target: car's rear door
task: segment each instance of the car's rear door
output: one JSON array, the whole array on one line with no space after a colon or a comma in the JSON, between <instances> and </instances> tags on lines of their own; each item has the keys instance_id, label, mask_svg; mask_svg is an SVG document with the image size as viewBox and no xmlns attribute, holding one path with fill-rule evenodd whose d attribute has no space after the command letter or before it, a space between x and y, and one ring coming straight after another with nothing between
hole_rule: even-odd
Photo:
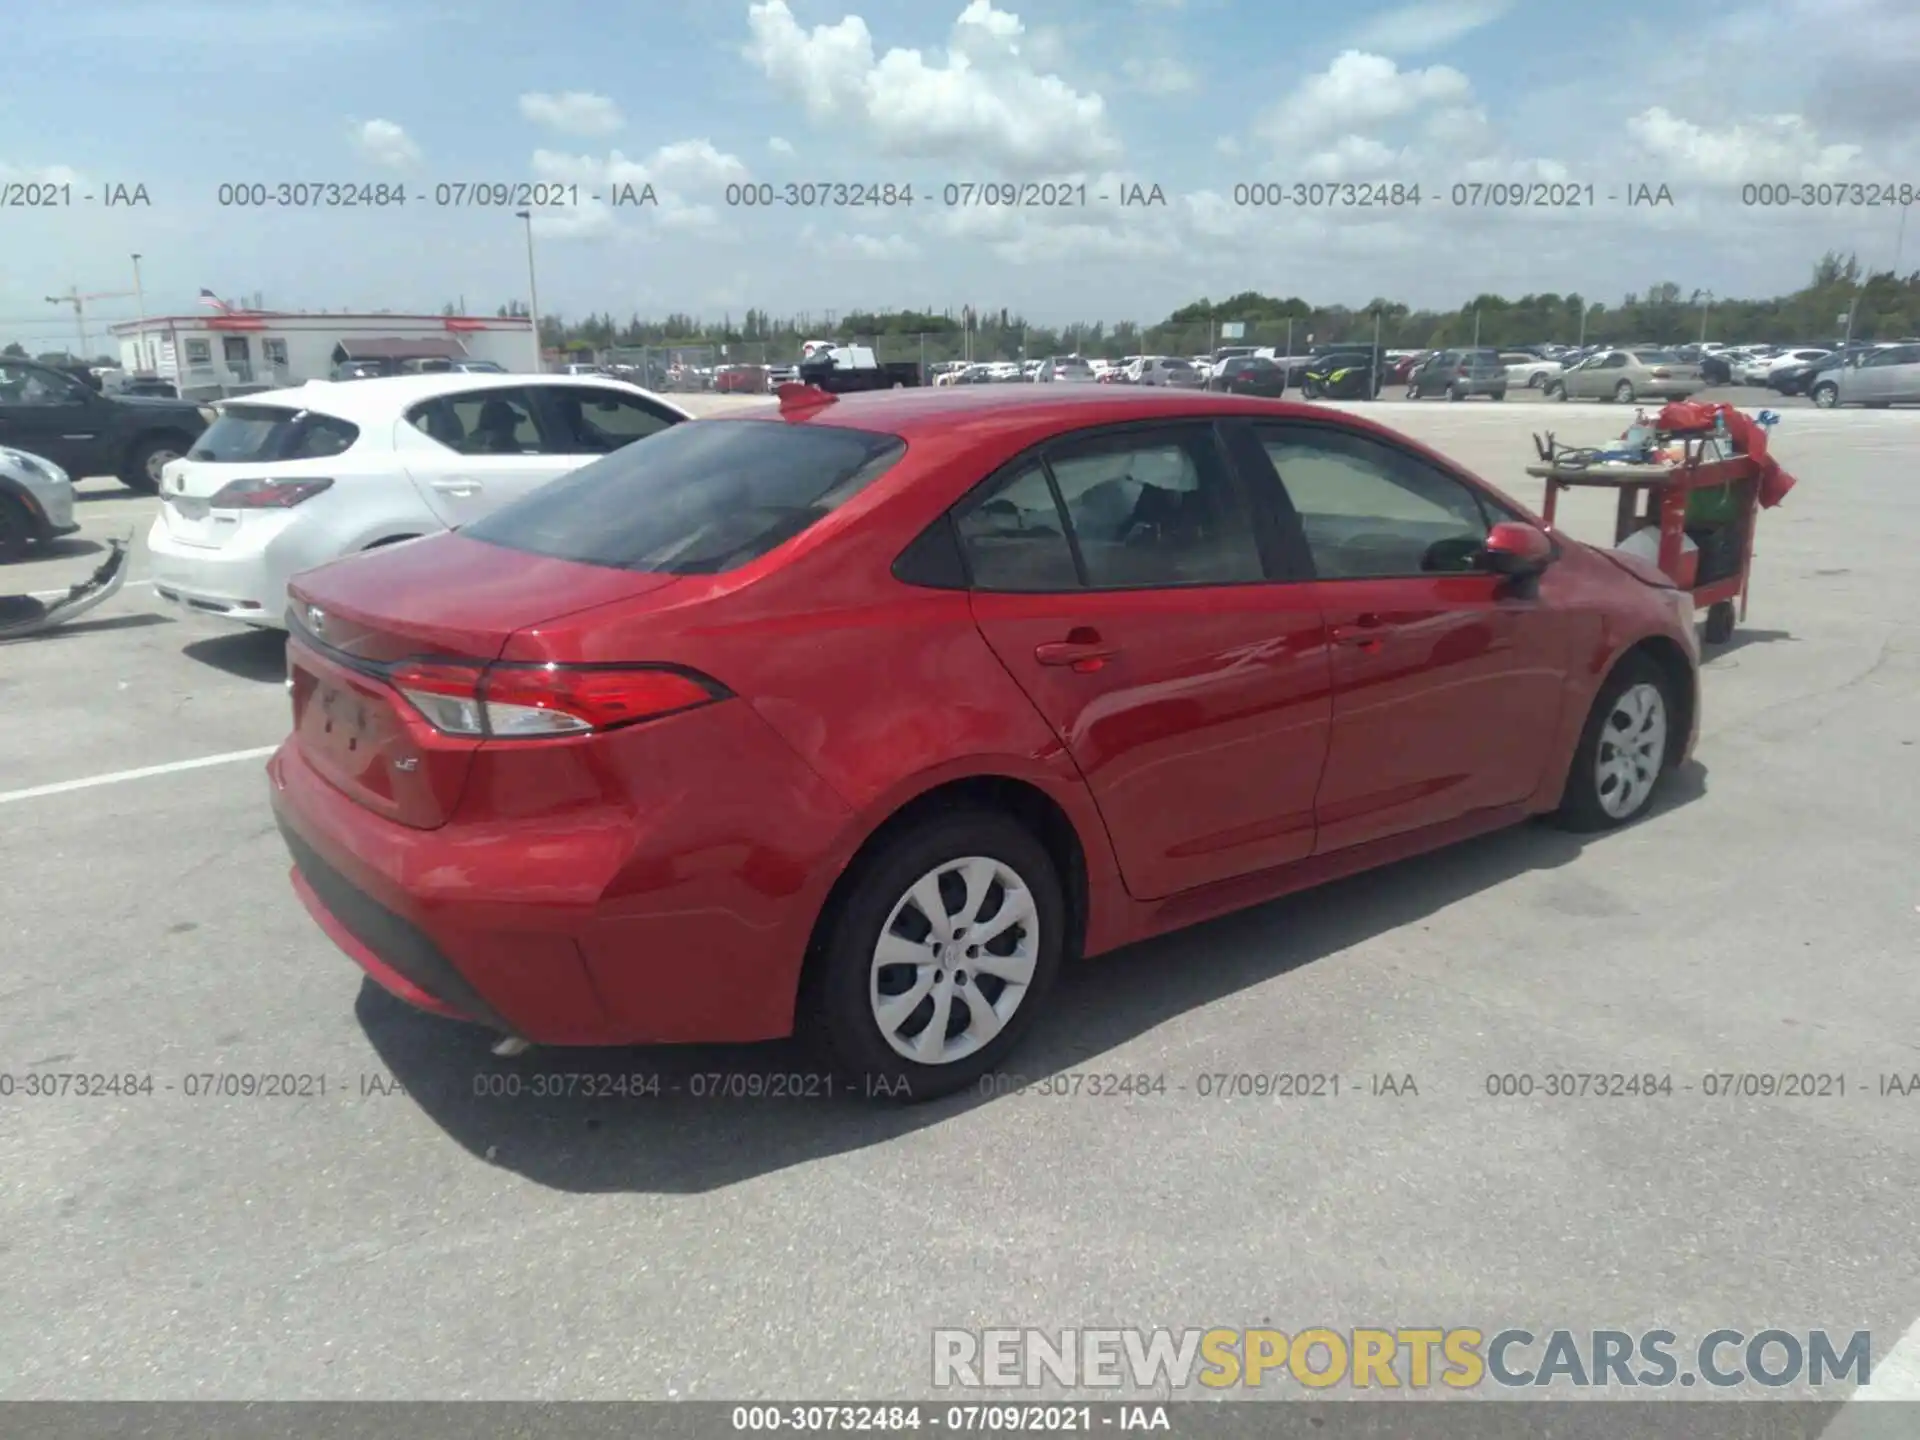
<instances>
[{"instance_id":1,"label":"car's rear door","mask_svg":"<svg viewBox=\"0 0 1920 1440\"><path fill-rule=\"evenodd\" d=\"M0 443L43 457L64 469L77 481L106 468L105 441L112 419L111 403L93 394L86 386L66 375L38 365L0 360Z\"/></svg>"},{"instance_id":2,"label":"car's rear door","mask_svg":"<svg viewBox=\"0 0 1920 1440\"><path fill-rule=\"evenodd\" d=\"M1205 420L1084 432L1017 461L981 487L954 514L969 572L974 615L983 636L1074 758L1107 825L1127 888L1137 898L1152 899L1303 858L1314 849L1313 807L1331 716L1329 657L1314 591L1278 548L1274 521L1247 490L1220 429Z\"/></svg>"},{"instance_id":3,"label":"car's rear door","mask_svg":"<svg viewBox=\"0 0 1920 1440\"><path fill-rule=\"evenodd\" d=\"M1332 422L1259 422L1253 428L1301 526L1331 644L1334 704L1326 767L1315 801L1318 852L1339 850L1522 800L1538 788L1549 760L1560 712L1568 636L1563 612L1539 592L1520 593L1508 580L1477 569L1474 562L1492 523L1509 518L1482 491L1410 450Z\"/></svg>"},{"instance_id":4,"label":"car's rear door","mask_svg":"<svg viewBox=\"0 0 1920 1440\"><path fill-rule=\"evenodd\" d=\"M529 386L482 386L450 392L410 407L397 426L395 444L417 489L437 518L451 529L468 524L585 463L571 436L562 435Z\"/></svg>"}]
</instances>

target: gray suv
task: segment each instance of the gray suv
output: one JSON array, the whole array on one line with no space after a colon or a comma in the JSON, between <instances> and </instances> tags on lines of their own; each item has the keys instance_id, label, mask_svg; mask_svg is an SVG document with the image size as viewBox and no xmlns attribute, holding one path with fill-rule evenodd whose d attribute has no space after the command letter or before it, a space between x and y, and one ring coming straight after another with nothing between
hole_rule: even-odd
<instances>
[{"instance_id":1,"label":"gray suv","mask_svg":"<svg viewBox=\"0 0 1920 1440\"><path fill-rule=\"evenodd\" d=\"M1444 393L1450 401L1459 401L1479 394L1495 400L1505 400L1509 382L1508 369L1495 349L1462 348L1438 351L1409 374L1406 398L1412 401Z\"/></svg>"},{"instance_id":2,"label":"gray suv","mask_svg":"<svg viewBox=\"0 0 1920 1440\"><path fill-rule=\"evenodd\" d=\"M1920 344L1897 344L1854 355L1845 365L1818 373L1809 392L1815 404L1823 408L1854 404L1880 409L1896 403L1920 403Z\"/></svg>"}]
</instances>

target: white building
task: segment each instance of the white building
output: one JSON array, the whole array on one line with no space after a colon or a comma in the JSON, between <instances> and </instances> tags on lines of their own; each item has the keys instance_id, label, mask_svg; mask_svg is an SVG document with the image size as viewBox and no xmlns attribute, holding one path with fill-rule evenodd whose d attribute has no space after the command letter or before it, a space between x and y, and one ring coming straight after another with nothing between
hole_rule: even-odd
<instances>
[{"instance_id":1,"label":"white building","mask_svg":"<svg viewBox=\"0 0 1920 1440\"><path fill-rule=\"evenodd\" d=\"M541 368L537 343L528 318L250 311L238 311L156 317L113 325L123 368L174 382L182 396L208 398L327 379L336 366L355 359L418 360L469 358L494 362L513 372L534 372Z\"/></svg>"}]
</instances>

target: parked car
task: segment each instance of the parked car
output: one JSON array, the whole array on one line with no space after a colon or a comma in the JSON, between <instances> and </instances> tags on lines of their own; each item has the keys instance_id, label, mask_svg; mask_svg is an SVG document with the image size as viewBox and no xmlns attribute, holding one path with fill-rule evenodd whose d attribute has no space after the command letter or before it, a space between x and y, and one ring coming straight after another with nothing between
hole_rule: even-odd
<instances>
[{"instance_id":1,"label":"parked car","mask_svg":"<svg viewBox=\"0 0 1920 1440\"><path fill-rule=\"evenodd\" d=\"M1859 356L1873 353L1880 345L1865 342L1841 345L1830 351L1823 351L1818 359L1774 367L1767 375L1767 387L1783 395L1807 394L1820 374L1846 365Z\"/></svg>"},{"instance_id":2,"label":"parked car","mask_svg":"<svg viewBox=\"0 0 1920 1440\"><path fill-rule=\"evenodd\" d=\"M1408 382L1413 372L1435 353L1431 351L1416 351L1393 359L1386 377L1388 383L1404 385Z\"/></svg>"},{"instance_id":3,"label":"parked car","mask_svg":"<svg viewBox=\"0 0 1920 1440\"><path fill-rule=\"evenodd\" d=\"M1412 401L1444 394L1450 401L1460 401L1477 395L1500 401L1505 399L1510 383L1508 369L1498 352L1490 349L1459 348L1436 352L1410 374L1405 397Z\"/></svg>"},{"instance_id":4,"label":"parked car","mask_svg":"<svg viewBox=\"0 0 1920 1440\"><path fill-rule=\"evenodd\" d=\"M142 396L172 399L179 399L179 391L174 383L154 375L132 374L117 372L113 377L102 381L102 393L117 396Z\"/></svg>"},{"instance_id":5,"label":"parked car","mask_svg":"<svg viewBox=\"0 0 1920 1440\"><path fill-rule=\"evenodd\" d=\"M1675 399L1688 397L1703 388L1698 369L1678 361L1670 352L1658 350L1605 350L1548 382L1547 393L1553 399L1584 398L1630 403L1640 399Z\"/></svg>"},{"instance_id":6,"label":"parked car","mask_svg":"<svg viewBox=\"0 0 1920 1440\"><path fill-rule=\"evenodd\" d=\"M307 385L225 403L187 456L168 465L148 545L156 595L178 608L256 627L283 628L288 577L334 558L465 525L603 454L692 417L653 393L598 376L442 374Z\"/></svg>"},{"instance_id":7,"label":"parked car","mask_svg":"<svg viewBox=\"0 0 1920 1440\"><path fill-rule=\"evenodd\" d=\"M1253 355L1225 358L1216 364L1206 378L1206 388L1214 392L1278 398L1285 394L1287 372L1273 360Z\"/></svg>"},{"instance_id":8,"label":"parked car","mask_svg":"<svg viewBox=\"0 0 1920 1440\"><path fill-rule=\"evenodd\" d=\"M1207 376L1184 357L1142 356L1129 367L1128 378L1130 383L1144 386L1195 389L1204 388Z\"/></svg>"},{"instance_id":9,"label":"parked car","mask_svg":"<svg viewBox=\"0 0 1920 1440\"><path fill-rule=\"evenodd\" d=\"M1521 386L1531 389L1543 389L1549 379L1562 372L1564 367L1557 361L1523 351L1519 352L1502 352L1499 358L1505 369L1509 386Z\"/></svg>"},{"instance_id":10,"label":"parked car","mask_svg":"<svg viewBox=\"0 0 1920 1440\"><path fill-rule=\"evenodd\" d=\"M295 579L288 655L293 731L268 764L270 795L304 905L330 938L403 1002L502 1034L506 1047L760 1041L800 1032L858 1094L921 1101L975 1084L1044 1019L1054 981L1067 962L1538 814L1593 831L1639 819L1698 733L1698 649L1691 598L1645 562L1547 533L1533 514L1451 461L1383 427L1323 409L1170 389L939 389L791 400L778 412L680 425L586 467L460 531L324 566Z\"/></svg>"},{"instance_id":11,"label":"parked car","mask_svg":"<svg viewBox=\"0 0 1920 1440\"><path fill-rule=\"evenodd\" d=\"M74 517L75 494L72 480L64 469L41 456L0 445L0 564L15 561L25 557L29 548L75 532L80 528Z\"/></svg>"},{"instance_id":12,"label":"parked car","mask_svg":"<svg viewBox=\"0 0 1920 1440\"><path fill-rule=\"evenodd\" d=\"M1711 352L1703 355L1698 363L1697 368L1703 387L1724 386L1732 383L1732 362L1725 352Z\"/></svg>"},{"instance_id":13,"label":"parked car","mask_svg":"<svg viewBox=\"0 0 1920 1440\"><path fill-rule=\"evenodd\" d=\"M1083 357L1073 355L1061 357L1051 357L1042 362L1034 378L1037 383L1092 383L1096 378L1093 368Z\"/></svg>"},{"instance_id":14,"label":"parked car","mask_svg":"<svg viewBox=\"0 0 1920 1440\"><path fill-rule=\"evenodd\" d=\"M1750 368L1748 373L1757 373L1758 379L1746 382L1772 386L1772 378L1775 372L1795 366L1817 362L1825 359L1834 353L1832 349L1825 347L1802 347L1781 352Z\"/></svg>"},{"instance_id":15,"label":"parked car","mask_svg":"<svg viewBox=\"0 0 1920 1440\"><path fill-rule=\"evenodd\" d=\"M32 361L0 357L0 444L42 457L76 479L113 475L135 492L154 493L164 466L184 453L206 427L209 412L194 403L177 399L101 393L61 370Z\"/></svg>"},{"instance_id":16,"label":"parked car","mask_svg":"<svg viewBox=\"0 0 1920 1440\"><path fill-rule=\"evenodd\" d=\"M769 376L765 366L746 364L731 364L718 367L714 375L713 387L716 393L741 394L770 394Z\"/></svg>"},{"instance_id":17,"label":"parked car","mask_svg":"<svg viewBox=\"0 0 1920 1440\"><path fill-rule=\"evenodd\" d=\"M1898 403L1920 403L1920 344L1895 344L1852 355L1847 363L1817 374L1809 392L1815 404L1825 408L1856 404L1879 409Z\"/></svg>"}]
</instances>

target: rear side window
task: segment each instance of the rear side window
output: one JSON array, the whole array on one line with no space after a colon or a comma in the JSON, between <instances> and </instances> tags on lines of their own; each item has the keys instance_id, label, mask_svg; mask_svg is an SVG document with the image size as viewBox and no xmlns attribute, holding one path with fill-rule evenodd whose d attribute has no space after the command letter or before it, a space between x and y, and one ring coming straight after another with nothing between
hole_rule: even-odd
<instances>
[{"instance_id":1,"label":"rear side window","mask_svg":"<svg viewBox=\"0 0 1920 1440\"><path fill-rule=\"evenodd\" d=\"M196 442L188 457L201 462L245 464L320 458L341 454L359 438L359 427L333 416L279 407L229 404Z\"/></svg>"},{"instance_id":2,"label":"rear side window","mask_svg":"<svg viewBox=\"0 0 1920 1440\"><path fill-rule=\"evenodd\" d=\"M451 450L467 455L512 455L542 453L570 453L567 443L548 444L542 433L533 396L522 387L491 387L481 390L444 396L414 406L405 417L410 424Z\"/></svg>"},{"instance_id":3,"label":"rear side window","mask_svg":"<svg viewBox=\"0 0 1920 1440\"><path fill-rule=\"evenodd\" d=\"M547 387L544 392L557 417L561 443L577 453L606 454L677 423L677 416L639 395L627 395L609 387L577 386Z\"/></svg>"},{"instance_id":4,"label":"rear side window","mask_svg":"<svg viewBox=\"0 0 1920 1440\"><path fill-rule=\"evenodd\" d=\"M873 482L904 454L905 443L896 437L837 427L754 420L719 420L679 424L600 458L462 530L469 537L516 550L610 568L689 575L721 573L744 565L803 532Z\"/></svg>"}]
</instances>

